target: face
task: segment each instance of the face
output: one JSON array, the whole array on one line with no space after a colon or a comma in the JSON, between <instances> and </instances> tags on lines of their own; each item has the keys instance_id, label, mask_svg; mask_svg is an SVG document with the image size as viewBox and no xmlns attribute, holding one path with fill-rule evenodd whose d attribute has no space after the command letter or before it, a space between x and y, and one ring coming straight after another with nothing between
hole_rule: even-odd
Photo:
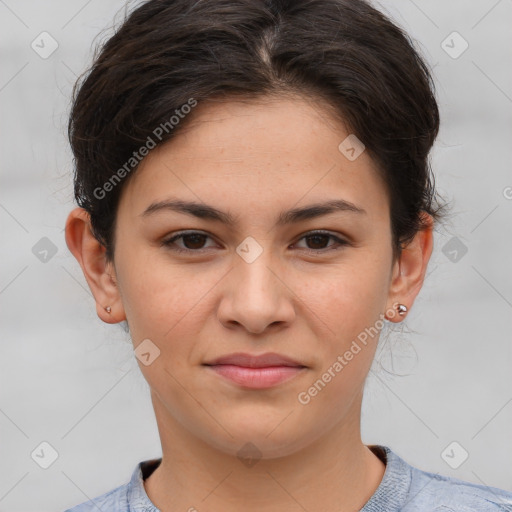
<instances>
[{"instance_id":1,"label":"face","mask_svg":"<svg viewBox=\"0 0 512 512\"><path fill-rule=\"evenodd\" d=\"M331 429L344 429L346 436L359 436L359 416L364 382L373 359L383 318L396 301L390 286L397 267L393 262L388 195L366 150L352 162L337 147L350 133L323 109L304 100L287 98L246 103L236 102L197 105L187 129L171 141L152 150L123 190L118 210L113 271L120 298L121 315L127 319L135 348L144 340L149 349L151 364L138 364L151 389L159 428L180 429L227 453L234 454L248 441L257 446L264 458L283 456L310 445ZM257 381L254 387L230 379L205 364L233 352L258 355L273 352L299 362L303 368L288 371L288 378L279 382ZM312 206L336 201L350 203L352 207L310 210ZM172 201L195 202L204 208L179 209L163 203Z\"/></svg>"}]
</instances>

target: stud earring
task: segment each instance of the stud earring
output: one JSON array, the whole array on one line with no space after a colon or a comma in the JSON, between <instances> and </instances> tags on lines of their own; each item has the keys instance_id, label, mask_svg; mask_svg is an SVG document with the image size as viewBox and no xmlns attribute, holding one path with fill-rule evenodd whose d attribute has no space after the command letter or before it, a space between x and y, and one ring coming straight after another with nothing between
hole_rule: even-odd
<instances>
[{"instance_id":1,"label":"stud earring","mask_svg":"<svg viewBox=\"0 0 512 512\"><path fill-rule=\"evenodd\" d=\"M108 313L110 314L111 312L111 308L110 306L106 306L108 307L104 308L107 312Z\"/></svg>"},{"instance_id":2,"label":"stud earring","mask_svg":"<svg viewBox=\"0 0 512 512\"><path fill-rule=\"evenodd\" d=\"M398 304L396 308L400 316L406 315L405 314L408 310L408 309L405 305L401 304Z\"/></svg>"}]
</instances>

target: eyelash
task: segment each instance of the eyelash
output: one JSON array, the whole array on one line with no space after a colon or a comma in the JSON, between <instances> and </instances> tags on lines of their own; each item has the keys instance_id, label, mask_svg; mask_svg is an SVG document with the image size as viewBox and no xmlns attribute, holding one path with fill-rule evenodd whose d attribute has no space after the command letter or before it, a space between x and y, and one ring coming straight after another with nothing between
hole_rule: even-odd
<instances>
[{"instance_id":1,"label":"eyelash","mask_svg":"<svg viewBox=\"0 0 512 512\"><path fill-rule=\"evenodd\" d=\"M178 253L201 253L206 249L183 249L173 245L176 240L192 235L202 235L211 238L208 234L197 231L180 232L169 239L161 241L161 245L167 247L171 250ZM312 231L302 236L299 240L319 235L322 236L326 236L336 241L338 247L334 247L316 250L314 249L302 249L311 254L320 254L334 250L338 250L346 246L350 245L348 241L343 240L329 232L323 231Z\"/></svg>"}]
</instances>

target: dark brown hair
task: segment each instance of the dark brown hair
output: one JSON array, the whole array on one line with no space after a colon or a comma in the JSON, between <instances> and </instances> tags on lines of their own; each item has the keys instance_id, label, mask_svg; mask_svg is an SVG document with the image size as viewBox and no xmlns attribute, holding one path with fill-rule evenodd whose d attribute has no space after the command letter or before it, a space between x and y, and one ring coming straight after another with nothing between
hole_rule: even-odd
<instances>
[{"instance_id":1,"label":"dark brown hair","mask_svg":"<svg viewBox=\"0 0 512 512\"><path fill-rule=\"evenodd\" d=\"M136 170L138 161L132 156L151 139L157 145L169 140L188 123L184 105L238 97L250 99L289 93L318 99L362 141L378 168L389 197L394 257L425 226L420 213L429 213L437 222L445 206L438 203L429 161L429 152L439 131L439 114L429 69L406 33L364 0L149 0L134 9L101 48L96 48L93 65L75 84L68 133L75 161L74 191L77 203L89 213L94 236L105 246L107 259L113 260L116 212L122 187ZM178 124L168 121L179 114Z\"/></svg>"}]
</instances>

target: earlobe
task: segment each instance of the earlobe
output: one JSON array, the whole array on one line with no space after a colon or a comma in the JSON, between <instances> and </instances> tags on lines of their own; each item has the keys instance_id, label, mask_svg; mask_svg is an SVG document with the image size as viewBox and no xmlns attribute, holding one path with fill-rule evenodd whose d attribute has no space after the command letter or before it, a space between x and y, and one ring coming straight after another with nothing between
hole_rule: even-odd
<instances>
[{"instance_id":1,"label":"earlobe","mask_svg":"<svg viewBox=\"0 0 512 512\"><path fill-rule=\"evenodd\" d=\"M388 311L392 309L399 313L397 304L404 304L409 311L422 286L433 248L433 220L431 216L425 213L421 215L424 217L425 227L417 233L414 239L406 246L402 248L401 254L394 267L394 274L390 284L387 308ZM398 322L403 319L403 315L397 314L385 317L391 321Z\"/></svg>"},{"instance_id":2,"label":"earlobe","mask_svg":"<svg viewBox=\"0 0 512 512\"><path fill-rule=\"evenodd\" d=\"M107 261L105 254L105 248L93 235L88 212L82 208L75 208L68 216L65 229L65 237L67 246L80 265L96 303L96 311L101 320L107 323L117 323L126 319L119 292L113 274L115 275L113 265Z\"/></svg>"}]
</instances>

